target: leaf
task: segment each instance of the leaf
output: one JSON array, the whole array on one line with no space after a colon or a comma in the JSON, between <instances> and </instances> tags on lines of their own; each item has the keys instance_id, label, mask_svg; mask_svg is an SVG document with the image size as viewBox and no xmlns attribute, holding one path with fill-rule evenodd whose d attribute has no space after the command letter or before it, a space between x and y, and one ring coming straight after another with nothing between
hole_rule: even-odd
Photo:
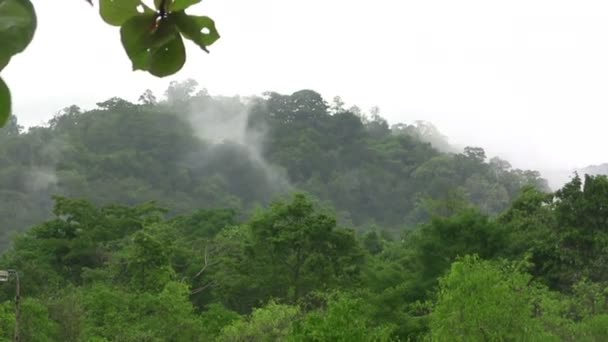
<instances>
[{"instance_id":1,"label":"leaf","mask_svg":"<svg viewBox=\"0 0 608 342\"><path fill-rule=\"evenodd\" d=\"M34 8L29 0L0 0L0 67L3 61L7 63L7 59L14 55L23 51L28 46L32 39L37 25L37 21Z\"/></svg>"},{"instance_id":2,"label":"leaf","mask_svg":"<svg viewBox=\"0 0 608 342\"><path fill-rule=\"evenodd\" d=\"M0 55L0 70L1 72L4 68L9 62L11 58L7 56L8 57L1 57Z\"/></svg>"},{"instance_id":3,"label":"leaf","mask_svg":"<svg viewBox=\"0 0 608 342\"><path fill-rule=\"evenodd\" d=\"M107 23L114 26L120 26L124 24L129 19L140 14L138 11L138 6L142 6L139 0L100 0L100 14L103 20Z\"/></svg>"},{"instance_id":4,"label":"leaf","mask_svg":"<svg viewBox=\"0 0 608 342\"><path fill-rule=\"evenodd\" d=\"M203 0L174 0L174 1L169 7L170 12L175 12L182 11L191 6L201 2Z\"/></svg>"},{"instance_id":5,"label":"leaf","mask_svg":"<svg viewBox=\"0 0 608 342\"><path fill-rule=\"evenodd\" d=\"M175 73L181 69L185 63L186 58L184 45L173 19L169 18L160 21L157 29L154 29L155 15L139 15L128 20L121 28L121 39L126 52L132 62L134 70L145 70L156 76L161 77L167 76Z\"/></svg>"},{"instance_id":6,"label":"leaf","mask_svg":"<svg viewBox=\"0 0 608 342\"><path fill-rule=\"evenodd\" d=\"M11 101L10 92L7 86L0 77L0 127L3 127L9 119L11 112Z\"/></svg>"},{"instance_id":7,"label":"leaf","mask_svg":"<svg viewBox=\"0 0 608 342\"><path fill-rule=\"evenodd\" d=\"M198 45L204 50L207 51L207 47L211 45L220 38L219 32L218 32L212 19L206 16L191 16L182 11L174 14L177 25L184 37L192 41Z\"/></svg>"},{"instance_id":8,"label":"leaf","mask_svg":"<svg viewBox=\"0 0 608 342\"><path fill-rule=\"evenodd\" d=\"M184 45L181 36L178 34L171 40L155 53L152 58L149 73L158 77L165 77L176 73L182 68L186 60L186 54Z\"/></svg>"}]
</instances>

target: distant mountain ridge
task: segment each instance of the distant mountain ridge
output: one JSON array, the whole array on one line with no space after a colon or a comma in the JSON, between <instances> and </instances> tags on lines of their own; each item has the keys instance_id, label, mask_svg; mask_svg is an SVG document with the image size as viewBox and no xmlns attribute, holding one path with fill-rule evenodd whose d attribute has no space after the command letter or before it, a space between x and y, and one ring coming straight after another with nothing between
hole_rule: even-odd
<instances>
[{"instance_id":1,"label":"distant mountain ridge","mask_svg":"<svg viewBox=\"0 0 608 342\"><path fill-rule=\"evenodd\" d=\"M597 175L608 175L608 163L602 163L604 164L596 165L591 165L581 169L577 170L578 173L582 175L584 174Z\"/></svg>"},{"instance_id":2,"label":"distant mountain ridge","mask_svg":"<svg viewBox=\"0 0 608 342\"><path fill-rule=\"evenodd\" d=\"M574 169L551 169L541 170L542 176L547 179L549 183L549 187L554 191L560 188L574 177L575 173L578 173L582 178L585 174L594 175L608 175L608 163L605 163L597 165L590 165L582 168Z\"/></svg>"}]
</instances>

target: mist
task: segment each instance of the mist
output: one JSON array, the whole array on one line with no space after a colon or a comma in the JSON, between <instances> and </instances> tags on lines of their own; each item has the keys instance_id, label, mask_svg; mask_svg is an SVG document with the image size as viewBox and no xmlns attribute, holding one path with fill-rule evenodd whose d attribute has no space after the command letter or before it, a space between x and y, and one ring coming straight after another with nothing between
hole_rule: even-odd
<instances>
[{"instance_id":1,"label":"mist","mask_svg":"<svg viewBox=\"0 0 608 342\"><path fill-rule=\"evenodd\" d=\"M608 125L608 3L604 0L459 0L392 1L336 0L133 0L0 0L0 193L0 340L49 341L329 341L606 340L608 323L608 160L605 130Z\"/></svg>"},{"instance_id":2,"label":"mist","mask_svg":"<svg viewBox=\"0 0 608 342\"><path fill-rule=\"evenodd\" d=\"M213 159L224 151L234 148L244 151L246 156L255 168L260 168L264 172L268 186L276 193L284 194L292 189L285 172L275 165L269 164L263 156L263 150L267 141L266 136L268 127L262 125L250 126L250 119L252 103L255 99L242 98L238 96L228 97L216 96L212 99L204 89L200 95L203 101L194 101L186 111L186 119L196 135L200 140L211 144L211 146L200 162L204 163ZM167 101L171 104L171 98Z\"/></svg>"}]
</instances>

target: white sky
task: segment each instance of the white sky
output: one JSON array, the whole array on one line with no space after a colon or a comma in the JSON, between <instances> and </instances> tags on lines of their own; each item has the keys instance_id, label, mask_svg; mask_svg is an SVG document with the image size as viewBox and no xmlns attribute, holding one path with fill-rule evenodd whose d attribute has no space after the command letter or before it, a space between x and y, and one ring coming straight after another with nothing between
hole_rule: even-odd
<instances>
[{"instance_id":1,"label":"white sky","mask_svg":"<svg viewBox=\"0 0 608 342\"><path fill-rule=\"evenodd\" d=\"M329 100L338 94L349 104L356 104L365 109L377 104L390 122L411 122L418 119L431 121L456 144L482 146L492 155L504 156L516 166L544 169L577 167L608 161L608 141L604 136L608 122L608 1L514 0L507 1L403 0L204 0L194 11L214 18L222 36L207 55L188 42L188 60L183 70L172 77L159 79L142 72L134 72L120 44L118 29L104 24L97 13L82 0L33 0L39 15L38 31L33 43L25 53L14 58L3 74L13 93L15 114L25 126L43 123L61 108L74 104L87 108L112 96L120 96L135 101L143 89L150 88L160 95L171 80L196 79L213 94L249 95L271 90L287 93L306 88L319 91Z\"/></svg>"}]
</instances>

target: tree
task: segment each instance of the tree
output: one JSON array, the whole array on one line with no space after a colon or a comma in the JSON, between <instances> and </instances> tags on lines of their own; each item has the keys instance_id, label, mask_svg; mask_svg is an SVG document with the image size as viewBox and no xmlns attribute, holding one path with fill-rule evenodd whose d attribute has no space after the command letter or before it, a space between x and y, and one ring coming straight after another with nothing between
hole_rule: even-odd
<instances>
[{"instance_id":1,"label":"tree","mask_svg":"<svg viewBox=\"0 0 608 342\"><path fill-rule=\"evenodd\" d=\"M210 276L216 284L213 291L226 306L239 312L248 312L252 307L261 305L273 298L295 303L312 291L320 291L333 288L354 286L358 281L360 269L363 261L363 253L353 231L337 228L335 218L331 215L316 209L311 200L301 194L297 194L289 201L276 201L266 210L258 212L245 226L235 227L219 234L214 242L219 250L219 262Z\"/></svg>"},{"instance_id":2,"label":"tree","mask_svg":"<svg viewBox=\"0 0 608 342\"><path fill-rule=\"evenodd\" d=\"M551 340L559 340L557 336L545 331L540 317L546 308L535 307L538 296L547 296L543 291L539 294L531 282L531 276L521 272L513 265L480 260L478 257L466 256L452 264L450 271L445 277L441 278L437 302L430 316L430 340L437 341L449 340L454 341L469 341L473 340L486 341Z\"/></svg>"},{"instance_id":3,"label":"tree","mask_svg":"<svg viewBox=\"0 0 608 342\"><path fill-rule=\"evenodd\" d=\"M100 283L88 288L83 288L82 300L85 310L85 317L86 327L83 340L136 341L205 341L206 337L202 335L203 331L199 317L194 314L194 309L188 298L190 291L185 284L174 282L168 282L160 292L154 293L128 291L123 289Z\"/></svg>"},{"instance_id":4,"label":"tree","mask_svg":"<svg viewBox=\"0 0 608 342\"><path fill-rule=\"evenodd\" d=\"M155 76L162 77L174 74L182 68L186 59L185 50L182 37L192 41L205 51L220 37L213 20L205 16L192 16L185 13L186 9L201 1L197 0L184 1L176 0L164 0L154 1L155 9L148 7L143 1L137 0L116 1L112 0L100 0L99 5L101 18L109 25L121 27L121 43L132 62L133 70L144 70ZM0 20L3 24L0 28L0 46L4 47L0 53L0 72L7 65L12 57L25 49L31 41L37 26L36 13L30 0L0 0ZM9 89L0 77L0 128L6 123L11 113L11 99Z\"/></svg>"},{"instance_id":5,"label":"tree","mask_svg":"<svg viewBox=\"0 0 608 342\"><path fill-rule=\"evenodd\" d=\"M344 342L357 341L392 341L391 335L394 328L387 324L376 326L372 317L374 309L370 304L356 294L342 293L336 293L329 296L325 309L311 312L300 321L294 324L293 337L293 341L340 341Z\"/></svg>"},{"instance_id":6,"label":"tree","mask_svg":"<svg viewBox=\"0 0 608 342\"><path fill-rule=\"evenodd\" d=\"M139 100L139 102L145 105L155 105L157 104L157 100L156 97L150 89L146 89L144 93L141 94L138 100Z\"/></svg>"},{"instance_id":7,"label":"tree","mask_svg":"<svg viewBox=\"0 0 608 342\"><path fill-rule=\"evenodd\" d=\"M275 285L282 296L286 296L294 302L309 291L331 285L344 278L356 277L357 270L356 266L357 260L360 256L357 243L352 232L336 229L336 220L327 214L315 212L314 204L303 195L297 193L290 202L277 202L272 205L269 211L263 212L254 217L249 224L253 239L252 250L254 257L267 258L271 264L269 276L276 277Z\"/></svg>"},{"instance_id":8,"label":"tree","mask_svg":"<svg viewBox=\"0 0 608 342\"><path fill-rule=\"evenodd\" d=\"M282 341L287 339L291 331L293 322L297 319L300 312L297 306L282 305L274 302L269 302L266 306L254 310L247 320L238 320L223 328L221 333L216 340L219 342L234 342L257 341L263 342Z\"/></svg>"},{"instance_id":9,"label":"tree","mask_svg":"<svg viewBox=\"0 0 608 342\"><path fill-rule=\"evenodd\" d=\"M473 209L465 209L450 217L445 218L437 217L433 218L430 223L422 225L417 233L411 236L411 243L413 247L413 256L407 259L411 268L417 269L416 274L417 279L412 283L413 290L418 293L419 298L424 298L429 294L424 292L435 285L438 279L450 266L457 258L472 254L476 254L484 258L492 258L501 252L505 245L505 236L503 230L486 216Z\"/></svg>"}]
</instances>

